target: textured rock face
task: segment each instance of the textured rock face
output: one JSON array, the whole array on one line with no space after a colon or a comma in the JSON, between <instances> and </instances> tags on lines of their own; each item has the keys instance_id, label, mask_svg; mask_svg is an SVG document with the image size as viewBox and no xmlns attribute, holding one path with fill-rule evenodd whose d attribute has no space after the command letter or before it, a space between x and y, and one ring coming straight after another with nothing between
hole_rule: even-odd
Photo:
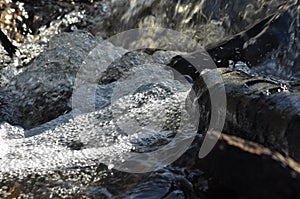
<instances>
[{"instance_id":1,"label":"textured rock face","mask_svg":"<svg viewBox=\"0 0 300 199\"><path fill-rule=\"evenodd\" d=\"M154 62L152 56L149 55L143 52L130 52L125 56L127 57L120 58L122 59L116 62L118 63L112 63L105 71L100 79L100 83L109 83L115 81L116 81L122 77L126 71L128 71L134 67L140 65Z\"/></svg>"},{"instance_id":2,"label":"textured rock face","mask_svg":"<svg viewBox=\"0 0 300 199\"><path fill-rule=\"evenodd\" d=\"M237 135L240 137L260 143L272 149L274 149L284 154L288 154L299 161L299 151L297 148L298 138L297 140L299 117L299 85L287 85L274 80L269 80L265 78L256 76L252 76L241 71L233 71L227 68L220 68L219 71L222 75L226 89L227 101L227 111L226 122L224 128L225 133ZM208 92L205 84L200 77L195 83L194 87L200 97L199 101L202 112L209 112L210 101ZM202 114L202 121L209 121L209 115ZM213 73L207 72L205 76L213 78ZM218 85L216 85L215 91L218 89Z\"/></svg>"},{"instance_id":3,"label":"textured rock face","mask_svg":"<svg viewBox=\"0 0 300 199\"><path fill-rule=\"evenodd\" d=\"M91 81L91 76L95 76L98 81L106 84L117 80L124 76L133 68L143 64L152 63L164 64L170 59L175 52L171 52L157 51L153 56L141 51L129 52L119 60L117 59L126 52L120 48L116 48L105 43L86 32L77 31L73 33L63 33L53 38L50 42L45 52L35 59L22 73L11 78L10 82L1 89L1 102L0 119L9 123L22 126L26 129L32 128L49 121L61 115L70 111L72 105L70 100L72 93L76 76L79 71L80 73L77 78L79 82L82 80L87 82ZM116 60L106 69L100 69L104 67L98 59L103 59L103 65L108 57L112 57ZM98 91L97 95L103 95L101 85L97 85L97 81L92 83L98 86ZM87 54L95 48L91 56ZM96 59L91 64L89 60ZM106 58L105 54L110 54Z\"/></svg>"},{"instance_id":4,"label":"textured rock face","mask_svg":"<svg viewBox=\"0 0 300 199\"><path fill-rule=\"evenodd\" d=\"M2 89L2 101L1 120L7 121L13 124L20 125L27 129L28 129L55 118L64 113L70 111L70 105L68 105L72 92L72 87L76 74L89 51L93 49L97 43L93 36L83 32L76 33L65 33L53 39L49 44L49 46L45 53L37 58L34 62L30 64L24 72L18 75L11 80L9 85Z\"/></svg>"}]
</instances>

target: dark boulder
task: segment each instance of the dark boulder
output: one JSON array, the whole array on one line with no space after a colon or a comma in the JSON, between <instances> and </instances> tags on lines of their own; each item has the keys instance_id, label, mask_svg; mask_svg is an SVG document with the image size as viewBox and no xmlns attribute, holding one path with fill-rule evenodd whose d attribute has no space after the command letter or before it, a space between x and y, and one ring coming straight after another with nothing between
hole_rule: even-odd
<instances>
[{"instance_id":1,"label":"dark boulder","mask_svg":"<svg viewBox=\"0 0 300 199\"><path fill-rule=\"evenodd\" d=\"M2 88L0 94L1 98L0 121L6 121L16 125L20 125L27 129L31 128L55 118L71 110L69 100L72 94L72 87L76 74L89 51L93 49L97 43L95 39L90 34L82 32L75 33L64 33L56 37L50 42L46 52L35 59L35 61L30 64L24 72L14 77L6 87ZM86 40L83 42L80 40Z\"/></svg>"},{"instance_id":2,"label":"dark boulder","mask_svg":"<svg viewBox=\"0 0 300 199\"><path fill-rule=\"evenodd\" d=\"M295 85L283 84L279 81L258 77L254 77L240 71L232 71L231 69L221 68L218 70L221 74L224 82L216 85L208 91L205 83L201 77L195 81L193 88L199 97L199 103L201 119L202 123L208 123L210 119L210 99L209 92L218 92L218 87L224 83L227 97L227 109L226 120L223 132L236 135L245 139L257 142L284 154L288 154L297 160L300 160L299 139L299 125L300 119L299 115L300 105L300 100L299 85ZM213 78L214 73L208 72L204 74L207 78Z\"/></svg>"}]
</instances>

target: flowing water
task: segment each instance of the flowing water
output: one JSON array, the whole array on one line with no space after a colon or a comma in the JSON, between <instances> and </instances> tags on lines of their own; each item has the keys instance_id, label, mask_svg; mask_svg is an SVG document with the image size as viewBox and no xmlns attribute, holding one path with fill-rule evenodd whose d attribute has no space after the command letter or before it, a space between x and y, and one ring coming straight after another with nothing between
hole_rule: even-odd
<instances>
[{"instance_id":1,"label":"flowing water","mask_svg":"<svg viewBox=\"0 0 300 199\"><path fill-rule=\"evenodd\" d=\"M188 148L196 135L198 124L194 112L189 112L186 106L197 108L188 96L191 91L191 85L188 78L178 78L178 74L167 67L172 57L180 52L159 50L155 51L147 50L129 52L104 40L118 33L132 28L155 27L163 27L182 32L201 46L206 46L220 42L225 38L241 32L262 19L277 12L290 4L297 5L288 13L292 16L287 43L266 57L265 61L255 68L249 68L243 61L227 65L245 72L289 80L297 80L299 63L299 6L297 1L253 0L234 1L216 0L188 0L168 1L146 0L76 1L40 1L33 7L31 1L21 1L16 3L5 0L6 6L1 15L5 20L12 8L22 10L27 27L18 35L10 35L14 45L18 47L17 55L11 59L3 48L0 76L0 108L1 112L0 139L0 198L15 196L23 198L116 198L201 198L205 196L208 180L202 172L193 167L193 156L184 165L180 159L169 167L168 165L181 156ZM158 156L152 155L165 146L168 153ZM6 26L1 21L1 27L6 33L13 32L10 26ZM89 107L88 100L95 102L92 108L83 111L82 107ZM75 98L71 94L77 87L82 89ZM165 41L165 48L176 39L169 35L170 40ZM95 93L90 100L88 95L90 87ZM97 76L97 80L91 80L83 75ZM147 169L153 167L155 171L145 173ZM87 65L89 66L87 71L80 70ZM8 17L7 21L13 21L14 17ZM182 143L183 148L179 148L176 144ZM107 66L103 63L112 62Z\"/></svg>"}]
</instances>

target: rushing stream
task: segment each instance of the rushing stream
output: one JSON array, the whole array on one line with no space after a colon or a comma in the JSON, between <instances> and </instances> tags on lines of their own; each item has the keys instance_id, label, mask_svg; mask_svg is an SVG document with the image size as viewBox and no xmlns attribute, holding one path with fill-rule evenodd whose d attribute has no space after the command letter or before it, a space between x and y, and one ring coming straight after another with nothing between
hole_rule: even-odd
<instances>
[{"instance_id":1,"label":"rushing stream","mask_svg":"<svg viewBox=\"0 0 300 199\"><path fill-rule=\"evenodd\" d=\"M268 0L246 0L238 1L212 0L188 0L168 1L146 0L62 1L14 1L4 0L0 5L0 27L17 50L13 54L3 43L0 52L0 198L204 198L210 198L209 178L194 164L199 147L197 142L203 138L203 129L199 129L199 108L192 88L193 74L180 74L171 68L170 64L176 55L184 55L200 46L207 49L210 54L216 53L214 46L223 45L225 40L245 38L236 34L247 35L242 48L246 51L254 47L269 50L261 57L257 57L257 63L240 60L226 60L226 67L255 77L260 76L281 84L282 91L288 91L287 85L299 83L299 45L300 9L298 1ZM159 41L143 37L143 44L150 47L130 51L112 42L112 36L127 30L147 27L161 27L171 29L165 40ZM273 42L277 49L259 47L269 44L264 36L269 31L283 40ZM271 22L267 22L267 27L250 27L268 17L272 18ZM186 36L185 40L175 33L177 31ZM174 44L181 44L183 48L174 48ZM259 32L254 36L249 38L257 28ZM244 56L254 58L250 52ZM215 60L217 65L224 60ZM159 153L162 148L166 153ZM156 42L162 47L158 49Z\"/></svg>"}]
</instances>

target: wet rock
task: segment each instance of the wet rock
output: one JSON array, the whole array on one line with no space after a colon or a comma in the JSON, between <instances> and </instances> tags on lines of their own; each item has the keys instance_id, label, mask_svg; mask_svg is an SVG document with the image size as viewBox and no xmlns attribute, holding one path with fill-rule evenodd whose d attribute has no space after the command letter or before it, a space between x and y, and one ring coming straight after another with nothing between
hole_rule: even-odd
<instances>
[{"instance_id":1,"label":"wet rock","mask_svg":"<svg viewBox=\"0 0 300 199\"><path fill-rule=\"evenodd\" d=\"M128 52L120 59L116 60L108 66L108 68L103 72L99 81L100 84L106 84L112 82L114 82L122 78L126 78L127 74L129 71L144 65L149 65L150 68L153 63L154 65L158 64L163 65L161 66L166 65L165 67L168 68L167 65L170 61L173 57L179 54L184 54L186 53L176 51L158 50L153 51L155 52L150 52L152 51L148 49L148 53L146 48L142 50L132 51Z\"/></svg>"},{"instance_id":2,"label":"wet rock","mask_svg":"<svg viewBox=\"0 0 300 199\"><path fill-rule=\"evenodd\" d=\"M81 32L75 33L64 33L55 38L51 41L47 50L44 54L38 57L24 72L13 78L9 84L1 90L1 121L6 121L12 124L20 125L27 129L31 128L55 118L71 109L69 102L72 92L72 87L76 74L89 51L93 49L97 43L93 37L87 33Z\"/></svg>"},{"instance_id":3,"label":"wet rock","mask_svg":"<svg viewBox=\"0 0 300 199\"><path fill-rule=\"evenodd\" d=\"M198 198L194 192L192 184L188 180L184 178L182 173L178 174L171 172L165 169L158 172L154 173L147 178L147 181L139 183L136 187L124 195L124 198L135 198L139 199L146 198L154 198L152 199L161 198L172 198L176 199L191 198L196 197Z\"/></svg>"},{"instance_id":4,"label":"wet rock","mask_svg":"<svg viewBox=\"0 0 300 199\"><path fill-rule=\"evenodd\" d=\"M75 78L77 78L76 88L88 82L92 81L90 77L95 77L94 86L95 84L97 95L96 100L105 97L113 88L107 89L105 85L97 85L97 78L102 83L108 84L126 76L130 70L138 66L156 62L161 63L166 62L171 56L167 53L160 53L156 59L157 53L153 56L141 51L137 51L129 52L120 59L117 58L125 52L124 50L112 47L99 39L97 39L85 32L78 31L73 33L64 33L53 38L49 44L47 50L33 61L23 72L16 76L11 78L8 84L3 86L1 93L1 103L2 107L1 114L1 120L6 121L12 124L23 126L25 129L29 129L51 120L71 110L72 106L70 99L72 94ZM109 58L116 60L105 69L105 64ZM98 102L96 108L104 107L110 103L108 99L102 106ZM104 52L111 54L103 59L103 65L99 60L101 60ZM99 90L105 91L109 92L105 94Z\"/></svg>"},{"instance_id":5,"label":"wet rock","mask_svg":"<svg viewBox=\"0 0 300 199\"><path fill-rule=\"evenodd\" d=\"M226 91L227 99L227 109L226 120L224 128L224 132L236 135L245 139L254 141L276 150L284 154L288 154L297 160L299 160L300 151L298 150L297 146L300 141L297 137L298 132L299 108L299 90L298 86L292 86L278 81L255 76L254 77L241 71L234 71L220 67L219 71L222 75ZM194 88L199 98L199 106L201 110L202 121L208 122L210 118L210 114L204 114L210 111L209 107L210 103L209 93L203 80L200 78L194 83ZM204 74L208 78L213 78L213 74L208 72ZM214 92L218 92L218 84L213 88Z\"/></svg>"},{"instance_id":6,"label":"wet rock","mask_svg":"<svg viewBox=\"0 0 300 199\"><path fill-rule=\"evenodd\" d=\"M109 83L116 81L126 74L126 72L137 66L149 63L154 63L153 58L149 55L143 52L132 51L134 52L129 52L123 56L120 60L117 60L108 67L102 75L100 79L100 83L104 84Z\"/></svg>"}]
</instances>

